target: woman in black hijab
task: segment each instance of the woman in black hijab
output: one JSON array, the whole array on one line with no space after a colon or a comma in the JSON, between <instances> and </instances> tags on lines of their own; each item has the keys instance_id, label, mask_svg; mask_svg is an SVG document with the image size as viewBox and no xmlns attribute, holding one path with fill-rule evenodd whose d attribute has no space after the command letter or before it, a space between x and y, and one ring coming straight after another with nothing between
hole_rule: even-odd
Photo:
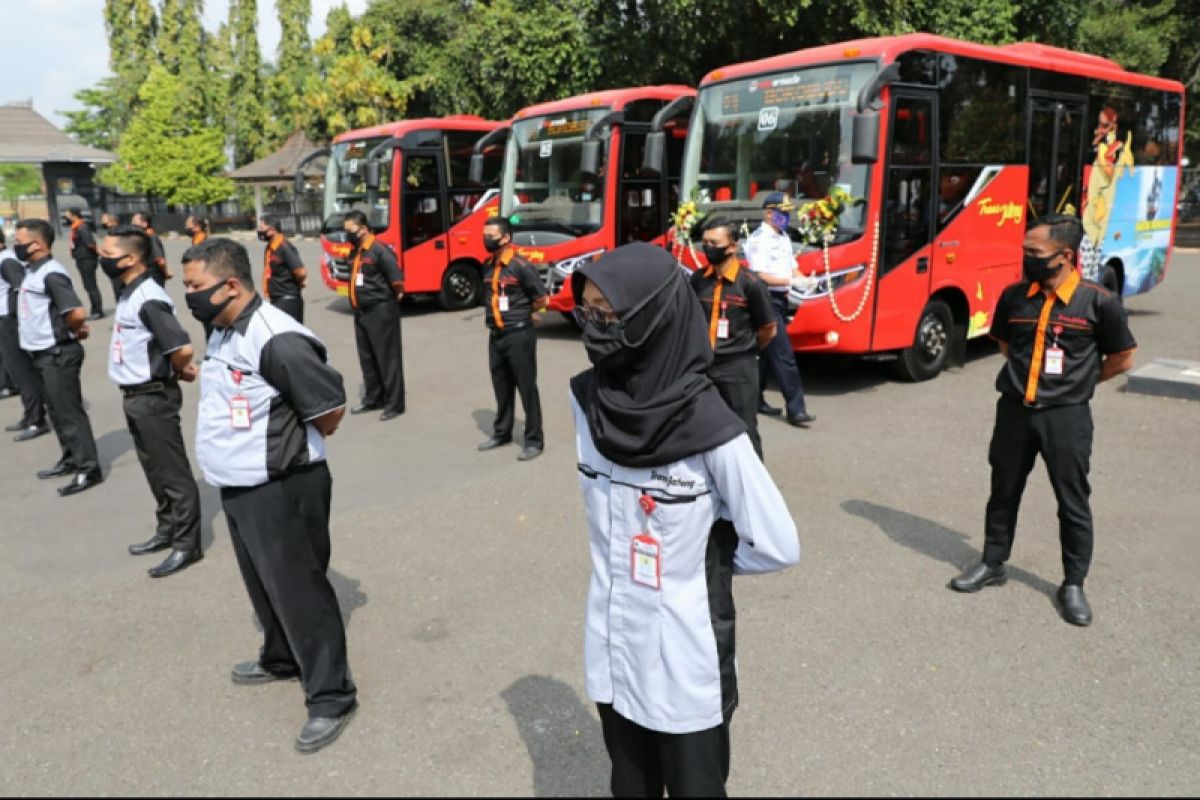
<instances>
[{"instance_id":1,"label":"woman in black hijab","mask_svg":"<svg viewBox=\"0 0 1200 800\"><path fill-rule=\"evenodd\" d=\"M615 796L724 796L729 766L729 721L737 703L732 574L770 572L795 564L800 557L796 530L784 501L754 451L741 420L730 411L705 373L713 357L700 306L674 260L661 248L637 242L617 249L574 273L572 286L585 347L594 366L571 380L580 480L585 502L593 562L585 635L585 663L588 695L597 703L612 767L612 790Z\"/></svg>"}]
</instances>

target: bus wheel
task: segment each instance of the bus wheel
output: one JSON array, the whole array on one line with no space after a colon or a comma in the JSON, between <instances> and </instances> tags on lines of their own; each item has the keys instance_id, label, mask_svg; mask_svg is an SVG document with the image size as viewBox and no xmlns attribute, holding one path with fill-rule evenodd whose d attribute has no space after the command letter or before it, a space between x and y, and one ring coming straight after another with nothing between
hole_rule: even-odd
<instances>
[{"instance_id":1,"label":"bus wheel","mask_svg":"<svg viewBox=\"0 0 1200 800\"><path fill-rule=\"evenodd\" d=\"M934 299L929 302L921 314L912 346L900 352L895 368L901 378L915 382L928 380L937 376L946 365L951 351L951 339L954 330L952 314L947 304L941 300Z\"/></svg>"},{"instance_id":2,"label":"bus wheel","mask_svg":"<svg viewBox=\"0 0 1200 800\"><path fill-rule=\"evenodd\" d=\"M470 262L457 262L449 266L443 276L441 289L439 295L439 301L443 309L453 311L468 309L476 306L481 302L482 280L478 267Z\"/></svg>"},{"instance_id":3,"label":"bus wheel","mask_svg":"<svg viewBox=\"0 0 1200 800\"><path fill-rule=\"evenodd\" d=\"M1100 285L1106 290L1115 294L1118 298L1123 300L1121 292L1120 279L1116 270L1110 263L1103 268L1100 280Z\"/></svg>"}]
</instances>

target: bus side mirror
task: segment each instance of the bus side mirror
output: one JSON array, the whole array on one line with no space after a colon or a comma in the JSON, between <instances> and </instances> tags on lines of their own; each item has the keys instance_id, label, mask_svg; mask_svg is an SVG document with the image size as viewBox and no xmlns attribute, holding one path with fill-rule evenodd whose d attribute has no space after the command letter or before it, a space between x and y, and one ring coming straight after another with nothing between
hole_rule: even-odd
<instances>
[{"instance_id":1,"label":"bus side mirror","mask_svg":"<svg viewBox=\"0 0 1200 800\"><path fill-rule=\"evenodd\" d=\"M880 115L877 111L867 111L853 115L852 120L852 143L851 160L853 164L872 164L877 162L879 157Z\"/></svg>"},{"instance_id":2,"label":"bus side mirror","mask_svg":"<svg viewBox=\"0 0 1200 800\"><path fill-rule=\"evenodd\" d=\"M483 182L484 160L483 153L473 153L470 159L468 179L469 183L480 186Z\"/></svg>"},{"instance_id":3,"label":"bus side mirror","mask_svg":"<svg viewBox=\"0 0 1200 800\"><path fill-rule=\"evenodd\" d=\"M586 138L582 143L580 161L580 172L586 175L596 175L598 170L600 150L600 142Z\"/></svg>"},{"instance_id":4,"label":"bus side mirror","mask_svg":"<svg viewBox=\"0 0 1200 800\"><path fill-rule=\"evenodd\" d=\"M664 171L666 140L666 134L662 131L656 131L648 134L646 139L642 165L643 171L652 173L656 175L662 175Z\"/></svg>"},{"instance_id":5,"label":"bus side mirror","mask_svg":"<svg viewBox=\"0 0 1200 800\"><path fill-rule=\"evenodd\" d=\"M373 160L366 163L365 176L365 182L368 189L378 189L381 182L381 166L379 162Z\"/></svg>"}]
</instances>

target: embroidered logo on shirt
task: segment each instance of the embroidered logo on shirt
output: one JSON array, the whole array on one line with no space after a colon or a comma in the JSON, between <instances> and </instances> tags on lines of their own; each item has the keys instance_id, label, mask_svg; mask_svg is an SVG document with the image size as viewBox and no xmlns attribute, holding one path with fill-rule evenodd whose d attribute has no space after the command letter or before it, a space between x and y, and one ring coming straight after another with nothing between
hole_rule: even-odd
<instances>
[{"instance_id":1,"label":"embroidered logo on shirt","mask_svg":"<svg viewBox=\"0 0 1200 800\"><path fill-rule=\"evenodd\" d=\"M650 476L652 481L663 482L669 487L676 487L690 489L694 487L696 482L695 480L685 480L671 476L662 474L652 470Z\"/></svg>"}]
</instances>

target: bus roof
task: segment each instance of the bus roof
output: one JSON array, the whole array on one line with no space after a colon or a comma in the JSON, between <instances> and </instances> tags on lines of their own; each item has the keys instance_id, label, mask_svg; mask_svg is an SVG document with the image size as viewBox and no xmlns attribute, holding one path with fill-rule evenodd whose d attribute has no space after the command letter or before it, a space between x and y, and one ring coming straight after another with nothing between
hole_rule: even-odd
<instances>
[{"instance_id":1,"label":"bus roof","mask_svg":"<svg viewBox=\"0 0 1200 800\"><path fill-rule=\"evenodd\" d=\"M413 131L435 129L478 132L484 133L500 127L506 123L487 120L475 115L453 115L444 117L402 120L344 132L334 137L333 143L345 141L386 136L399 137Z\"/></svg>"},{"instance_id":2,"label":"bus roof","mask_svg":"<svg viewBox=\"0 0 1200 800\"><path fill-rule=\"evenodd\" d=\"M694 88L682 85L660 85L604 90L529 106L516 113L515 119L561 113L594 107L610 107L617 111L629 102L646 99L673 100L679 96L696 94Z\"/></svg>"},{"instance_id":3,"label":"bus roof","mask_svg":"<svg viewBox=\"0 0 1200 800\"><path fill-rule=\"evenodd\" d=\"M925 33L915 33L906 35L862 39L816 47L717 69L705 76L700 85L812 65L863 59L879 59L888 64L904 52L915 50L931 50L969 57L1142 86L1182 93L1184 87L1179 82L1126 71L1117 63L1105 58L1033 42L1022 42L997 46L973 43Z\"/></svg>"}]
</instances>

